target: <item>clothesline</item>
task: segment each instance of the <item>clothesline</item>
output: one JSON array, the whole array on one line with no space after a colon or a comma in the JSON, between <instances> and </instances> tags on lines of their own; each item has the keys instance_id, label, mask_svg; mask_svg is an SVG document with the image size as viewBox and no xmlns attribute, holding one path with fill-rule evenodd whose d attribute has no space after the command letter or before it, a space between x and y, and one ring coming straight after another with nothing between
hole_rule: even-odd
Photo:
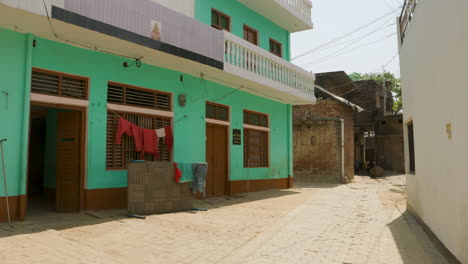
<instances>
[{"instance_id":1,"label":"clothesline","mask_svg":"<svg viewBox=\"0 0 468 264\"><path fill-rule=\"evenodd\" d=\"M173 122L175 123L173 123L174 125L183 120L189 117L186 115L184 115L184 116ZM108 108L106 109L111 112L117 116L123 118L125 117L122 116L118 113L113 110L112 110Z\"/></svg>"},{"instance_id":2,"label":"clothesline","mask_svg":"<svg viewBox=\"0 0 468 264\"><path fill-rule=\"evenodd\" d=\"M156 159L159 159L159 138L164 138L165 143L170 151L172 151L173 145L173 137L172 130L171 126L167 126L163 128L157 129L151 129L143 128L137 125L130 122L121 116L116 113L119 117L118 121L118 125L116 133L116 140L115 144L120 146L122 137L124 134L134 138L134 143L136 151L141 153L141 159L144 159L145 153L154 155Z\"/></svg>"}]
</instances>

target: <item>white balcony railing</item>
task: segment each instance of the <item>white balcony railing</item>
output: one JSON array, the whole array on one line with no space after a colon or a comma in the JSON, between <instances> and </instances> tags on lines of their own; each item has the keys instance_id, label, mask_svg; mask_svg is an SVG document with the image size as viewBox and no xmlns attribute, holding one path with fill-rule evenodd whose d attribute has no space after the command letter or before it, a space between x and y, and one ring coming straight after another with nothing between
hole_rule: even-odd
<instances>
[{"instance_id":1,"label":"white balcony railing","mask_svg":"<svg viewBox=\"0 0 468 264\"><path fill-rule=\"evenodd\" d=\"M228 32L225 32L225 57L224 62L245 71L281 84L287 87L295 90L298 94L301 93L310 96L314 96L314 90L315 76L311 73L267 51Z\"/></svg>"},{"instance_id":2,"label":"white balcony railing","mask_svg":"<svg viewBox=\"0 0 468 264\"><path fill-rule=\"evenodd\" d=\"M306 20L310 21L311 19L311 13L312 3L309 1L311 0L278 0L289 6L295 10Z\"/></svg>"}]
</instances>

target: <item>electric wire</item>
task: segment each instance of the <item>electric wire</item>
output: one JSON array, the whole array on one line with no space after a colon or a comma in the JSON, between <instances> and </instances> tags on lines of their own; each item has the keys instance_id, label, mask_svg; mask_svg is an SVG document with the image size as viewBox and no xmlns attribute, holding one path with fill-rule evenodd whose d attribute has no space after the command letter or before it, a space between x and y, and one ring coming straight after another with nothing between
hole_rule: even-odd
<instances>
[{"instance_id":1,"label":"electric wire","mask_svg":"<svg viewBox=\"0 0 468 264\"><path fill-rule=\"evenodd\" d=\"M301 66L301 67L306 68L314 64L316 64L321 63L330 59L350 52L369 45L385 40L397 34L395 32L383 38L376 40L371 41L358 46L348 50L344 50L347 48L358 42L355 42L351 44L346 47L326 56L314 61L313 61ZM344 51L342 52L339 51Z\"/></svg>"},{"instance_id":2,"label":"electric wire","mask_svg":"<svg viewBox=\"0 0 468 264\"><path fill-rule=\"evenodd\" d=\"M292 58L292 60L296 60L297 59L305 56L316 51L317 50L321 49L335 43L336 42L349 36L366 28L393 14L397 11L396 9L379 17L355 29L336 38L331 40L308 51L302 53Z\"/></svg>"}]
</instances>

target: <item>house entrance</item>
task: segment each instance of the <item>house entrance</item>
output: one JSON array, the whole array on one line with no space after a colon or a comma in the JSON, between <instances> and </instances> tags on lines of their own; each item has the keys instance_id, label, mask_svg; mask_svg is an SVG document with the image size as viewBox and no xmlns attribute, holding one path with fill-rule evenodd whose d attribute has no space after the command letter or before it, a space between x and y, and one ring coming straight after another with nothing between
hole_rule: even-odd
<instances>
[{"instance_id":1,"label":"house entrance","mask_svg":"<svg viewBox=\"0 0 468 264\"><path fill-rule=\"evenodd\" d=\"M77 212L80 208L80 192L83 190L82 185L82 174L83 170L82 157L82 117L82 111L76 110L55 108L42 105L33 105L31 107L29 156L28 163L28 184L27 188L28 204L28 213L48 211L65 212Z\"/></svg>"},{"instance_id":2,"label":"house entrance","mask_svg":"<svg viewBox=\"0 0 468 264\"><path fill-rule=\"evenodd\" d=\"M211 124L207 124L206 131L206 158L208 165L208 171L206 183L206 196L222 196L228 194L228 145L228 127L220 125Z\"/></svg>"}]
</instances>

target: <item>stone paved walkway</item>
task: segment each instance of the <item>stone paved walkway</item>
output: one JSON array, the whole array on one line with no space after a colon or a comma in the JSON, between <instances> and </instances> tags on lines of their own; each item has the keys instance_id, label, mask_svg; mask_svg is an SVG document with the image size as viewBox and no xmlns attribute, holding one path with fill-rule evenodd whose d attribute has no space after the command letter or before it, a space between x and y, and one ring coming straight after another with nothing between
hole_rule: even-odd
<instances>
[{"instance_id":1,"label":"stone paved walkway","mask_svg":"<svg viewBox=\"0 0 468 264\"><path fill-rule=\"evenodd\" d=\"M446 263L414 220L405 211L405 185L403 176L393 176L376 180L358 176L354 184L334 186L306 184L292 190L260 192L224 199L213 199L197 203L197 207L210 209L206 212L200 211L150 216L143 220L124 218L124 211L88 212L77 214L33 213L26 222L16 224L12 231L4 224L0 224L0 263L206 263L410 263Z\"/></svg>"}]
</instances>

